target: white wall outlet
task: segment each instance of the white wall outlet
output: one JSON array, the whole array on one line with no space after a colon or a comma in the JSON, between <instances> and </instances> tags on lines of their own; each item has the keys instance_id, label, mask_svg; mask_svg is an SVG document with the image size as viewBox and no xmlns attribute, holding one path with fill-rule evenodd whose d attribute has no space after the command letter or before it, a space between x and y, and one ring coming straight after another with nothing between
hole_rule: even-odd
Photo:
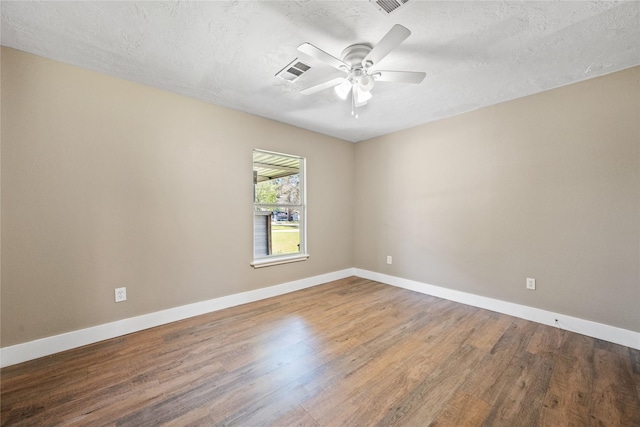
<instances>
[{"instance_id":1,"label":"white wall outlet","mask_svg":"<svg viewBox=\"0 0 640 427\"><path fill-rule=\"evenodd\" d=\"M536 288L536 282L534 278L527 278L526 281L526 288L530 290L535 290Z\"/></svg>"},{"instance_id":2,"label":"white wall outlet","mask_svg":"<svg viewBox=\"0 0 640 427\"><path fill-rule=\"evenodd\" d=\"M116 288L115 291L115 302L121 302L126 300L127 299L126 294L126 287L122 287L120 288Z\"/></svg>"},{"instance_id":3,"label":"white wall outlet","mask_svg":"<svg viewBox=\"0 0 640 427\"><path fill-rule=\"evenodd\" d=\"M392 256L387 256L386 260L387 264L392 264Z\"/></svg>"}]
</instances>

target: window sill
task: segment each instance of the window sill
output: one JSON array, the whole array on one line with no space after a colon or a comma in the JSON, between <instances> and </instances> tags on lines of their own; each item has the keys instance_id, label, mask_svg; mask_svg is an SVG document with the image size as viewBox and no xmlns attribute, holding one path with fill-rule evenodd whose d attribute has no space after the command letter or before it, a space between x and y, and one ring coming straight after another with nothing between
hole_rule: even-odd
<instances>
[{"instance_id":1,"label":"window sill","mask_svg":"<svg viewBox=\"0 0 640 427\"><path fill-rule=\"evenodd\" d=\"M295 262L304 261L309 258L309 254L296 254L294 255L277 257L263 258L254 261L249 264L255 268L259 268L282 264Z\"/></svg>"}]
</instances>

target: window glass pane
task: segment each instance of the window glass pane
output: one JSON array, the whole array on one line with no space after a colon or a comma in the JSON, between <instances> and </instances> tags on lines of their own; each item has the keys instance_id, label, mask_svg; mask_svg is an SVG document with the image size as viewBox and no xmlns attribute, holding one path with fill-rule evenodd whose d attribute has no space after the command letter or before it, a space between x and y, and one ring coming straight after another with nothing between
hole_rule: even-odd
<instances>
[{"instance_id":1,"label":"window glass pane","mask_svg":"<svg viewBox=\"0 0 640 427\"><path fill-rule=\"evenodd\" d=\"M300 207L256 207L254 214L254 258L259 258L271 255L278 255L293 254L301 252L300 245L300 233L301 211Z\"/></svg>"},{"instance_id":2,"label":"window glass pane","mask_svg":"<svg viewBox=\"0 0 640 427\"><path fill-rule=\"evenodd\" d=\"M273 220L271 230L272 255L277 255L295 253L300 252L300 232L299 213L294 209L279 209L273 212Z\"/></svg>"},{"instance_id":3,"label":"window glass pane","mask_svg":"<svg viewBox=\"0 0 640 427\"><path fill-rule=\"evenodd\" d=\"M299 157L268 152L258 150L254 150L253 157L254 201L254 259L291 254L297 254L305 252L303 231L304 215L304 182L303 159Z\"/></svg>"}]
</instances>

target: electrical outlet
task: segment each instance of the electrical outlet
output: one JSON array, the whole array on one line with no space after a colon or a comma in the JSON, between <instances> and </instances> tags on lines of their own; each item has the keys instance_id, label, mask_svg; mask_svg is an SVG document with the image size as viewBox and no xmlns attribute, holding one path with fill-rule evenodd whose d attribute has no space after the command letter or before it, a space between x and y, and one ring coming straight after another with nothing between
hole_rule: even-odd
<instances>
[{"instance_id":1,"label":"electrical outlet","mask_svg":"<svg viewBox=\"0 0 640 427\"><path fill-rule=\"evenodd\" d=\"M392 264L392 256L387 256L387 259L386 260L387 264Z\"/></svg>"},{"instance_id":2,"label":"electrical outlet","mask_svg":"<svg viewBox=\"0 0 640 427\"><path fill-rule=\"evenodd\" d=\"M115 302L121 302L126 300L127 299L126 294L126 287L122 287L120 288L116 288L115 291Z\"/></svg>"},{"instance_id":3,"label":"electrical outlet","mask_svg":"<svg viewBox=\"0 0 640 427\"><path fill-rule=\"evenodd\" d=\"M530 290L535 290L536 288L536 282L534 278L527 278L526 281L526 288Z\"/></svg>"}]
</instances>

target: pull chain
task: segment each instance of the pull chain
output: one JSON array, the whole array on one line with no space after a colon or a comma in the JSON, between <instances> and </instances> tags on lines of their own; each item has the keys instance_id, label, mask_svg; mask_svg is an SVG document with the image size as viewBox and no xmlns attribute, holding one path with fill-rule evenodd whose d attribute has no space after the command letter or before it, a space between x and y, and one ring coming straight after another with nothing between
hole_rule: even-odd
<instances>
[{"instance_id":1,"label":"pull chain","mask_svg":"<svg viewBox=\"0 0 640 427\"><path fill-rule=\"evenodd\" d=\"M358 117L357 111L356 110L355 93L356 88L354 83L351 92L352 108L351 115L355 117L356 120Z\"/></svg>"}]
</instances>

